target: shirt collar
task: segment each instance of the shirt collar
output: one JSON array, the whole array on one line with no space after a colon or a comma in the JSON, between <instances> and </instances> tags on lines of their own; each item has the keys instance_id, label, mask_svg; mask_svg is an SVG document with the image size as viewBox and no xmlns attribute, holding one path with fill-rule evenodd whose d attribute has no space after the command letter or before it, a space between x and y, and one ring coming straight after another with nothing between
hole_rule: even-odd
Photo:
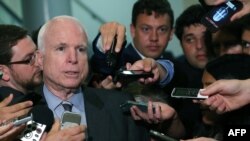
<instances>
[{"instance_id":1,"label":"shirt collar","mask_svg":"<svg viewBox=\"0 0 250 141\"><path fill-rule=\"evenodd\" d=\"M143 59L147 58L139 52L135 47L134 43L132 42L131 41L132 46L134 49L142 59ZM160 58L163 58L163 55L161 55Z\"/></svg>"},{"instance_id":2,"label":"shirt collar","mask_svg":"<svg viewBox=\"0 0 250 141\"><path fill-rule=\"evenodd\" d=\"M132 46L134 49L142 59L147 58L141 54L135 47L134 43L132 42L131 41Z\"/></svg>"},{"instance_id":3,"label":"shirt collar","mask_svg":"<svg viewBox=\"0 0 250 141\"><path fill-rule=\"evenodd\" d=\"M44 85L43 88L44 96L47 102L49 108L54 110L61 104L62 100L49 91L46 85ZM69 101L71 103L77 108L82 111L84 110L82 105L84 105L83 96L83 92L81 87L76 91L75 90L74 95L71 96L67 101Z\"/></svg>"}]
</instances>

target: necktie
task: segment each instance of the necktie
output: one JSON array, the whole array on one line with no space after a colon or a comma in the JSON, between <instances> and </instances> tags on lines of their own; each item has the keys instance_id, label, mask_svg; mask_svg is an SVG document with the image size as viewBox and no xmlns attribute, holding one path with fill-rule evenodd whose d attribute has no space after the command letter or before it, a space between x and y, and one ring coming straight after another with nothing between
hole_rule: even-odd
<instances>
[{"instance_id":1,"label":"necktie","mask_svg":"<svg viewBox=\"0 0 250 141\"><path fill-rule=\"evenodd\" d=\"M62 107L63 106L65 111L70 111L71 113L72 108L72 104L71 103L67 101L63 101L62 103Z\"/></svg>"}]
</instances>

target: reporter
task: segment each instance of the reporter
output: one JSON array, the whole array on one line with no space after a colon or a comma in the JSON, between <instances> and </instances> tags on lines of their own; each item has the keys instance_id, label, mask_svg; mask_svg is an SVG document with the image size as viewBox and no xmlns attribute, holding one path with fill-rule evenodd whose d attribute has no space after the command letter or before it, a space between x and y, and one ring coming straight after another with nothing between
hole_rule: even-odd
<instances>
[{"instance_id":1,"label":"reporter","mask_svg":"<svg viewBox=\"0 0 250 141\"><path fill-rule=\"evenodd\" d=\"M127 62L133 63L136 61L147 57L155 59L166 69L166 75L165 79L161 80L159 85L162 87L170 83L174 76L173 63L166 59L168 58L164 53L165 49L172 38L173 34L173 12L171 7L168 1L164 0L144 1L139 0L134 3L132 13L132 22L130 28L131 35L133 40L126 48L125 34L126 30L124 26L118 23L112 22L104 24L100 29L100 32L93 42L93 48L94 54L91 59L91 64L93 71L98 75L104 76L103 78L96 83L101 83L101 81L109 75L113 75L117 70L126 65ZM117 43L115 47L115 52L119 53L116 65L111 67L106 64L107 56L106 51L109 50L113 40L116 35L117 39Z\"/></svg>"}]
</instances>

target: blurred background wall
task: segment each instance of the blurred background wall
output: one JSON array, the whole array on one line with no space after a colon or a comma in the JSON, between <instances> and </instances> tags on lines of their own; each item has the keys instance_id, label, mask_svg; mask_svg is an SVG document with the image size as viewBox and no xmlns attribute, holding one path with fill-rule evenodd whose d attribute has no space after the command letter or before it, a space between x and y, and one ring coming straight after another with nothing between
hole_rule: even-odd
<instances>
[{"instance_id":1,"label":"blurred background wall","mask_svg":"<svg viewBox=\"0 0 250 141\"><path fill-rule=\"evenodd\" d=\"M19 25L24 27L31 32L37 29L47 20L55 16L60 15L70 15L78 18L87 30L89 37L89 44L93 40L97 33L100 25L105 22L110 21L116 21L121 23L125 25L127 29L127 38L129 42L131 41L129 29L129 26L131 22L131 15L133 3L137 0L0 0L0 24L12 24ZM185 8L195 3L198 3L198 0L169 0L173 9L175 18L176 19ZM178 56L182 54L182 51L178 40L174 37L170 43L166 50L172 52L174 56ZM92 52L91 47L88 51Z\"/></svg>"}]
</instances>

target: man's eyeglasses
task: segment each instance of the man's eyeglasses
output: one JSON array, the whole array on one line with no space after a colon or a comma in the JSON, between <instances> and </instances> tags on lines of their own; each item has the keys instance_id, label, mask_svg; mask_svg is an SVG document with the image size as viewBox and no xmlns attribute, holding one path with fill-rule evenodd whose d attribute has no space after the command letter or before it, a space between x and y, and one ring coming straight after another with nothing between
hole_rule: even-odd
<instances>
[{"instance_id":1,"label":"man's eyeglasses","mask_svg":"<svg viewBox=\"0 0 250 141\"><path fill-rule=\"evenodd\" d=\"M36 57L35 53L28 58L28 59L20 61L16 61L7 63L6 65L19 64L26 64L33 65L35 63L35 59Z\"/></svg>"}]
</instances>

